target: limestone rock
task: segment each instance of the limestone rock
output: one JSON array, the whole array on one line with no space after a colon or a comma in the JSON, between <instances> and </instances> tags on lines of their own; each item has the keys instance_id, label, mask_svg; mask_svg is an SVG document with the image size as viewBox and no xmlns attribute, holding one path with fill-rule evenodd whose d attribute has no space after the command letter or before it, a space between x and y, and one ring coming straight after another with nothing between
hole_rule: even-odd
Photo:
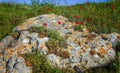
<instances>
[{"instance_id":1,"label":"limestone rock","mask_svg":"<svg viewBox=\"0 0 120 73\"><path fill-rule=\"evenodd\" d=\"M14 38L8 35L0 42L0 73L6 72L9 73L32 73L32 67L28 67L26 66L24 58L17 55L21 54L32 53L39 50L42 55L46 55L47 60L49 61L52 67L57 66L61 68L75 68L77 72L82 72L86 69L91 68L102 66L103 66L111 62L111 60L114 60L116 55L115 56L116 53L114 49L113 48L120 43L120 34L116 33L106 34L97 34L93 32L91 34L85 25L81 25L82 27L82 31L75 31L74 26L75 28L75 26L74 22L71 22L66 18L60 15L50 14L44 14L29 19L25 22L18 26L13 29L13 31L15 31L19 33L19 35L18 39L14 40ZM37 30L32 32L29 29L32 27L42 27L40 26L44 27L49 30L54 30L58 32L63 37L65 37L66 41L66 46L68 47L61 47L57 46L57 49L55 46L55 49L51 51L49 48L45 43L49 41L50 40L50 36L40 37L39 36L41 33L35 31L40 31L36 29L33 30ZM65 55L69 55L69 57L62 57ZM67 53L63 53L62 51L67 51ZM62 49L58 49L58 47L60 48Z\"/></svg>"}]
</instances>

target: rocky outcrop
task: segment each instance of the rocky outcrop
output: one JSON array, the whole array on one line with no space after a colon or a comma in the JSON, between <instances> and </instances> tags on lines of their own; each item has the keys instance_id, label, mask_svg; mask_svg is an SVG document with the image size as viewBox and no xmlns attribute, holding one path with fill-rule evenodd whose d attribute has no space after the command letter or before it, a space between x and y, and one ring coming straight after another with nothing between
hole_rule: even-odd
<instances>
[{"instance_id":1,"label":"rocky outcrop","mask_svg":"<svg viewBox=\"0 0 120 73\"><path fill-rule=\"evenodd\" d=\"M6 36L0 43L0 73L5 73L3 72L12 73L31 73L32 71L32 67L30 67L26 66L26 64L24 58L20 56L20 54L31 53L37 50L39 50L41 53L42 54L46 55L47 60L50 61L51 66L57 66L61 68L74 68L78 70L84 71L84 70L89 68L103 66L109 63L113 60L115 59L116 53L114 49L116 45L120 42L120 34L115 33L109 34L97 34L93 32L92 33L88 31L87 27L84 25L80 25L82 29L78 31L75 30L74 27L78 26L74 23L76 22L71 22L66 18L62 16L53 14L45 14L43 15L42 15L35 17L29 19L25 22L13 29L14 34ZM53 50L56 50L52 52L51 53L49 48L46 44L46 42L49 42L51 38L52 37L48 36L45 34L41 36L41 34L37 29L33 29L30 27L43 27L49 30L54 30L60 33L60 37L61 36L66 38L66 42L65 46L67 47L58 47Z\"/></svg>"}]
</instances>

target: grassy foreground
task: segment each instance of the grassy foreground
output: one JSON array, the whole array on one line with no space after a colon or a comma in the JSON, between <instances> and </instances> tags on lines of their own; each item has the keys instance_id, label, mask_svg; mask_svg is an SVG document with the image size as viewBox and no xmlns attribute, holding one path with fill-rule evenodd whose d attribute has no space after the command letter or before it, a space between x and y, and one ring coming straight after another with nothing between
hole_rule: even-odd
<instances>
[{"instance_id":1,"label":"grassy foreground","mask_svg":"<svg viewBox=\"0 0 120 73\"><path fill-rule=\"evenodd\" d=\"M37 16L37 15L46 14L54 13L55 14L62 15L70 19L70 21L76 21L81 23L85 23L88 28L91 32L93 31L97 33L110 33L115 32L120 33L120 1L118 0L118 1L107 3L103 3L97 4L91 3L93 4L88 3L80 5L70 6L65 7L63 6L56 6L45 4L47 5L34 5L30 6L26 5L22 5L4 4L0 4L0 40L10 33L13 28L25 21L25 19L26 19ZM116 51L117 49L117 54L118 56L116 60L111 64L105 67L93 69L85 72L86 73L120 73L120 45L118 45ZM47 71L52 70L48 68L50 66L43 66L46 67L50 70ZM33 59L36 57L34 57L30 55ZM55 71L54 73L59 73ZM36 63L38 62L36 61L35 61ZM44 69L43 67L42 69Z\"/></svg>"}]
</instances>

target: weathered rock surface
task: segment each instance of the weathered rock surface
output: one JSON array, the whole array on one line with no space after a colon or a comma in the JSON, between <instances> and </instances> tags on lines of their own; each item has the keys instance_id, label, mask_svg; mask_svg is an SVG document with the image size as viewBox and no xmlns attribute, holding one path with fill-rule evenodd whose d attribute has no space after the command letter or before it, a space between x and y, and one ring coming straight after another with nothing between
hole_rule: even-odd
<instances>
[{"instance_id":1,"label":"weathered rock surface","mask_svg":"<svg viewBox=\"0 0 120 73\"><path fill-rule=\"evenodd\" d=\"M76 31L74 30L75 24L74 22L71 22L66 18L65 17L53 14L45 14L32 18L28 19L28 20L15 28L14 28L13 32L18 32L19 34L19 35L18 39L15 39L11 36L6 36L0 43L0 73L6 73L4 72L11 73L31 73L32 71L32 67L28 67L26 66L24 58L19 56L19 54L31 53L35 51L36 50L40 50L42 55L43 54L46 55L47 60L50 61L51 65L54 66L62 67L67 68L65 67L74 68L80 71L81 70L85 71L84 70L89 68L103 66L109 63L113 60L115 59L116 53L114 49L117 44L119 44L120 40L120 34L115 33L109 34L101 34L101 35L94 33L95 32L90 33L85 25L81 25L82 29L82 31ZM65 58L59 55L57 55L53 52L54 53L49 53L49 51L50 51L45 43L49 41L50 37L46 36L47 37L39 37L39 35L40 33L35 32L31 32L27 29L34 26L39 27L43 26L49 30L54 30L59 32L61 36L65 37L67 36L66 40L67 44L66 45L67 47L57 51L66 51L69 56Z\"/></svg>"}]
</instances>

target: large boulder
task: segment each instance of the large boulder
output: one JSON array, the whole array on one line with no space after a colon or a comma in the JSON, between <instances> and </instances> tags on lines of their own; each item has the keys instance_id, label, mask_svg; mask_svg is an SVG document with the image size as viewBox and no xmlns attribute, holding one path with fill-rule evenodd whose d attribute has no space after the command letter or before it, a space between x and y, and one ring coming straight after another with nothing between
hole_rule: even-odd
<instances>
[{"instance_id":1,"label":"large boulder","mask_svg":"<svg viewBox=\"0 0 120 73\"><path fill-rule=\"evenodd\" d=\"M82 29L78 31L73 28L77 26L75 23L76 22L71 22L66 18L62 16L53 14L44 14L29 19L25 22L18 26L13 29L13 32L15 32L19 33L19 35L17 39L13 38L13 36L8 36L3 39L0 44L7 45L5 46L1 46L2 48L0 51L1 52L0 55L0 72L6 72L13 73L11 72L21 73L19 72L26 73L31 73L31 67L28 67L26 66L24 58L19 56L20 54L31 53L37 50L38 50L42 53L40 54L46 55L47 60L48 60L53 67L57 66L61 68L74 68L78 70L80 70L79 69L83 71L89 68L103 66L110 63L115 59L116 53L114 49L116 45L120 42L120 34L115 33L109 34L97 34L93 32L89 32L89 31L85 25L80 25ZM58 46L54 48L51 53L50 47L45 43L50 41L51 37L45 34L43 35L42 36L38 29L38 27L43 27L50 31L52 30L56 31L61 35L59 36L65 37L66 43L67 44L63 44L67 47L60 47ZM12 44L11 43L16 45L13 46L9 46ZM53 47L53 49L55 44L54 43ZM54 42L56 41L55 39Z\"/></svg>"}]
</instances>

